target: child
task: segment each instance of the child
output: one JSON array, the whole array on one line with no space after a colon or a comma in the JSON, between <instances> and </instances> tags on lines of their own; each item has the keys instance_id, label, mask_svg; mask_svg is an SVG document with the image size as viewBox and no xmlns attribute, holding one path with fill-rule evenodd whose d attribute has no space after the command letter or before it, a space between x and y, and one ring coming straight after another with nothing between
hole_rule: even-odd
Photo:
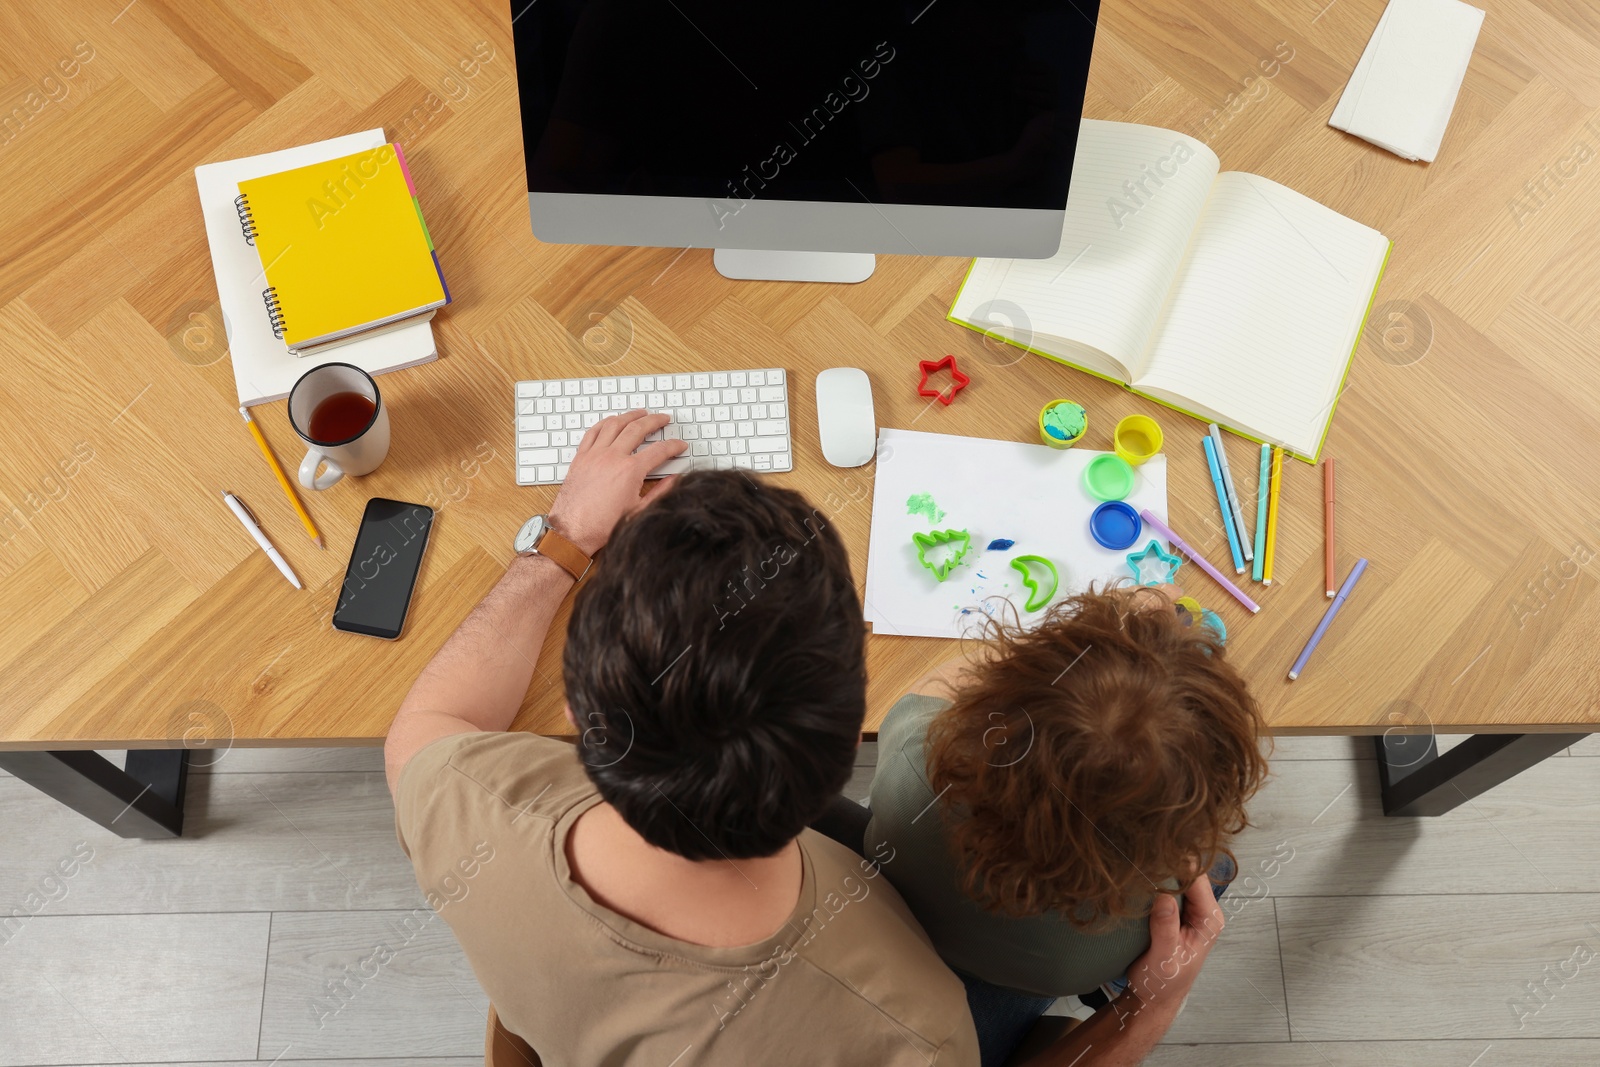
<instances>
[{"instance_id":1,"label":"child","mask_svg":"<svg viewBox=\"0 0 1600 1067\"><path fill-rule=\"evenodd\" d=\"M1085 993L1120 977L1149 944L1147 920L1156 893L1177 890L1207 871L1233 869L1227 840L1247 825L1244 805L1264 781L1267 766L1258 746L1262 717L1242 678L1227 660L1217 632L1171 604L1175 586L1083 594L1058 604L1030 631L996 622L982 655L949 663L925 676L891 709L880 729L878 767L872 784L865 854L893 855L883 868L949 965L966 981L974 1018L993 1012L1012 1019L1018 1040L1057 996ZM984 1063L998 1062L1011 1051L985 1045Z\"/></svg>"}]
</instances>

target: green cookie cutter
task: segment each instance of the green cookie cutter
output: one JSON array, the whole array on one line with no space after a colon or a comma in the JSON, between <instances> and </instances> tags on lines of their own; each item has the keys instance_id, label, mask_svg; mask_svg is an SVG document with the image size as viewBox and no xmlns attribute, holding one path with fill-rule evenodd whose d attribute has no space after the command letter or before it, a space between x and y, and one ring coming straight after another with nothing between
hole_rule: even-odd
<instances>
[{"instance_id":1,"label":"green cookie cutter","mask_svg":"<svg viewBox=\"0 0 1600 1067\"><path fill-rule=\"evenodd\" d=\"M1013 558L1010 565L1021 574L1023 586L1029 591L1029 598L1025 605L1025 610L1031 612L1036 611L1047 605L1057 590L1059 583L1059 577L1056 567L1049 559L1036 555L1023 555ZM1048 588L1042 590L1029 571L1028 564L1039 564L1047 570L1049 578Z\"/></svg>"},{"instance_id":2,"label":"green cookie cutter","mask_svg":"<svg viewBox=\"0 0 1600 1067\"><path fill-rule=\"evenodd\" d=\"M971 547L971 538L966 530L947 529L942 531L913 532L912 541L916 549L918 562L933 573L939 582L943 582L951 570L960 563ZM960 546L941 563L936 565L927 561L926 552L931 547L960 544Z\"/></svg>"}]
</instances>

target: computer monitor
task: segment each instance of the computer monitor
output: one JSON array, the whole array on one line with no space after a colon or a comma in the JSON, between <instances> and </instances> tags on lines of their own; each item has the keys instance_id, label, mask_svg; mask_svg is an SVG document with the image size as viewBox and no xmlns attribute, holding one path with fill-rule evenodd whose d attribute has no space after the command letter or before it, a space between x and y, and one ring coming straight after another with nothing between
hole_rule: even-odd
<instances>
[{"instance_id":1,"label":"computer monitor","mask_svg":"<svg viewBox=\"0 0 1600 1067\"><path fill-rule=\"evenodd\" d=\"M1098 0L913 0L908 5L859 0L736 3L720 0L511 0L532 229L547 242L715 248L717 269L730 277L857 282L872 273L875 253L1045 258L1058 249L1098 12Z\"/></svg>"}]
</instances>

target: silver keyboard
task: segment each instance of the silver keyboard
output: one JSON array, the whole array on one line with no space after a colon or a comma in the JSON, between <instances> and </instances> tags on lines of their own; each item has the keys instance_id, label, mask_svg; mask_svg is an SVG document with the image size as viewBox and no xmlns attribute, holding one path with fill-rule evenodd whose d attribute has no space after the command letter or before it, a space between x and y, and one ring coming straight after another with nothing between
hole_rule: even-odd
<instances>
[{"instance_id":1,"label":"silver keyboard","mask_svg":"<svg viewBox=\"0 0 1600 1067\"><path fill-rule=\"evenodd\" d=\"M779 472L792 470L787 377L782 368L609 377L519 381L515 387L517 485L561 484L586 430L610 414L639 408L671 416L668 426L647 436L646 443L664 439L682 439L690 444L685 453L651 470L650 478L697 470L744 469L762 472Z\"/></svg>"}]
</instances>

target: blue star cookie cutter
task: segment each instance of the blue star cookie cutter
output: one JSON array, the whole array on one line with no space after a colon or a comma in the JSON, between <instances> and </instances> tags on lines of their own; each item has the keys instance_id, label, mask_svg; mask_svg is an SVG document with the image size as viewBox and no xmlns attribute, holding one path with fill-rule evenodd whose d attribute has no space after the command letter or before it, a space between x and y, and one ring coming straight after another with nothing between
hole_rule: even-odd
<instances>
[{"instance_id":1,"label":"blue star cookie cutter","mask_svg":"<svg viewBox=\"0 0 1600 1067\"><path fill-rule=\"evenodd\" d=\"M1141 552L1129 554L1126 558L1138 585L1174 584L1176 574L1182 563L1181 558L1164 551L1156 540L1151 540ZM1164 570L1157 569L1156 564L1164 565ZM1148 576L1153 572L1155 577Z\"/></svg>"}]
</instances>

